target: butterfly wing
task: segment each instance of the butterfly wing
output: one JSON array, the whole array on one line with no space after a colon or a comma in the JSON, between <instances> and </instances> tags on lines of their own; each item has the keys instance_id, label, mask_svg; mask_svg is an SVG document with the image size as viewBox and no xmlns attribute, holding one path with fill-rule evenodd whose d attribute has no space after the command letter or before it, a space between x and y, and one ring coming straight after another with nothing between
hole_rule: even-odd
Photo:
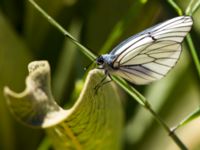
<instances>
[{"instance_id":1,"label":"butterfly wing","mask_svg":"<svg viewBox=\"0 0 200 150\"><path fill-rule=\"evenodd\" d=\"M192 18L188 16L181 16L169 20L152 27L136 35L129 38L120 44L109 53L116 56L113 62L113 66L119 68L112 73L122 77L135 84L146 84L159 79L166 75L169 70L174 66L179 58L181 51L181 44L184 38L190 30L193 23Z\"/></svg>"}]
</instances>

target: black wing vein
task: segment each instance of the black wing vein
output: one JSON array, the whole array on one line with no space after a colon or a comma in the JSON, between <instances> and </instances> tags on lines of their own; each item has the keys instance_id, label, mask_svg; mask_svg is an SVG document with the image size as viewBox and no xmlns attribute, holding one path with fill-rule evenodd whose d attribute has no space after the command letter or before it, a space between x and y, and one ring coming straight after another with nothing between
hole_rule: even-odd
<instances>
[{"instance_id":1,"label":"black wing vein","mask_svg":"<svg viewBox=\"0 0 200 150\"><path fill-rule=\"evenodd\" d=\"M129 38L120 44L110 52L110 55L115 55L115 59L113 61L113 66L117 66L116 74L120 75L126 79L136 84L145 84L161 78L166 75L169 70L175 65L180 55L182 49L181 44L183 40L186 35L190 30L193 23L192 18L188 16L180 16L182 17L177 17L154 26L143 31Z\"/></svg>"}]
</instances>

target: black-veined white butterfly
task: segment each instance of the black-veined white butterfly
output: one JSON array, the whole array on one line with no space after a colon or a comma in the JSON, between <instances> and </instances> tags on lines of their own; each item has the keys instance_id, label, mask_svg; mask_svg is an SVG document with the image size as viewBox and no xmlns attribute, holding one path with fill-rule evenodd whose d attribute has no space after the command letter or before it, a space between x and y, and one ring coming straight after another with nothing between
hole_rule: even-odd
<instances>
[{"instance_id":1,"label":"black-veined white butterfly","mask_svg":"<svg viewBox=\"0 0 200 150\"><path fill-rule=\"evenodd\" d=\"M127 39L114 48L110 53L99 56L96 60L99 69L104 69L106 75L114 75L119 76L127 80L132 83L140 85L149 83L156 80L160 79L165 76L168 72L176 63L179 58L182 49L181 44L184 38L191 29L193 22L192 18L189 16L179 16L161 23L145 30Z\"/></svg>"}]
</instances>

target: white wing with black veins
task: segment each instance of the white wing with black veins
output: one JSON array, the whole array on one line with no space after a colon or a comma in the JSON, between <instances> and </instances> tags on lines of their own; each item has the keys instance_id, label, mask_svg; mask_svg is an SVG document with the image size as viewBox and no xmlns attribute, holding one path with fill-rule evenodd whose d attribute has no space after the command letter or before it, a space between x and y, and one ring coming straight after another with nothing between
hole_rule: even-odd
<instances>
[{"instance_id":1,"label":"white wing with black veins","mask_svg":"<svg viewBox=\"0 0 200 150\"><path fill-rule=\"evenodd\" d=\"M181 44L184 38L190 30L193 23L191 16L181 16L166 21L150 28L136 35L129 38L120 44L109 53L117 56L112 65L120 67L113 73L122 77L135 84L146 84L159 79L166 75L169 70L174 66L179 58L182 49Z\"/></svg>"}]
</instances>

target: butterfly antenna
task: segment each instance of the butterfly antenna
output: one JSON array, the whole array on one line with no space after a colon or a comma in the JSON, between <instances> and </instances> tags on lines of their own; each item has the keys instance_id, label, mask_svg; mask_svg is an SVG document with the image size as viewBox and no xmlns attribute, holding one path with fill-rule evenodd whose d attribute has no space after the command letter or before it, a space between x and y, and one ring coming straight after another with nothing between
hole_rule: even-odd
<instances>
[{"instance_id":1,"label":"butterfly antenna","mask_svg":"<svg viewBox=\"0 0 200 150\"><path fill-rule=\"evenodd\" d=\"M85 67L84 68L85 71L88 70L89 67L93 64L95 60L94 60Z\"/></svg>"},{"instance_id":2,"label":"butterfly antenna","mask_svg":"<svg viewBox=\"0 0 200 150\"><path fill-rule=\"evenodd\" d=\"M85 67L84 68L85 71L88 70L88 69L96 60L99 56L97 57L94 59L93 59L91 63L90 63Z\"/></svg>"}]
</instances>

